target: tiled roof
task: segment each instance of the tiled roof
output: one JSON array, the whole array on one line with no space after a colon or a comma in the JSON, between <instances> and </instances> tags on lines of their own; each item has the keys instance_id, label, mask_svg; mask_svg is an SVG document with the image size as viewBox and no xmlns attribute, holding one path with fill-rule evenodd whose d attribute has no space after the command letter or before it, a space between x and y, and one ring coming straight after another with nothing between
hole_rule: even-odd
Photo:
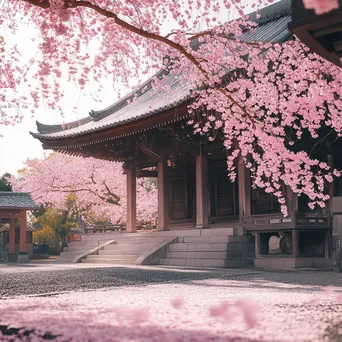
<instances>
[{"instance_id":1,"label":"tiled roof","mask_svg":"<svg viewBox=\"0 0 342 342\"><path fill-rule=\"evenodd\" d=\"M38 204L34 202L29 193L13 192L0 191L0 209L30 209L28 210L40 208Z\"/></svg>"},{"instance_id":2,"label":"tiled roof","mask_svg":"<svg viewBox=\"0 0 342 342\"><path fill-rule=\"evenodd\" d=\"M37 128L39 133L30 133L36 138L54 140L75 137L137 121L175 107L187 101L190 97L190 88L188 84L180 81L179 77L170 74L163 76L162 85L159 90L153 90L151 86L152 78L142 85L138 91L131 93L111 106L103 110L96 112L92 111L89 116L77 121L62 125L44 125L37 122ZM288 30L288 24L291 18L291 5L290 0L283 0L260 11L261 18L256 20L260 25L252 32L246 33L244 37L244 41L275 42L282 42L290 38L291 34ZM131 103L129 100L133 98L134 94L138 95L137 99ZM162 90L164 85L170 90ZM161 75L166 72L162 71L157 74Z\"/></svg>"}]
</instances>

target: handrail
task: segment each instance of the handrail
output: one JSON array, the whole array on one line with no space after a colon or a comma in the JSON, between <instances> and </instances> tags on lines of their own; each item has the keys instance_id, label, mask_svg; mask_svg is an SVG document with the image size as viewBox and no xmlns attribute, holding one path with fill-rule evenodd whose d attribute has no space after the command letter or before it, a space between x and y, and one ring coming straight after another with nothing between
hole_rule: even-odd
<instances>
[{"instance_id":1,"label":"handrail","mask_svg":"<svg viewBox=\"0 0 342 342\"><path fill-rule=\"evenodd\" d=\"M78 256L73 259L72 263L80 263L82 259L86 258L88 255L92 255L97 254L98 251L102 249L106 246L110 244L112 244L116 243L116 240L110 240L82 254Z\"/></svg>"},{"instance_id":2,"label":"handrail","mask_svg":"<svg viewBox=\"0 0 342 342\"><path fill-rule=\"evenodd\" d=\"M158 262L161 257L165 256L166 250L168 245L174 242L179 238L177 237L168 237L157 243L147 250L135 261L135 265L140 265L155 264Z\"/></svg>"}]
</instances>

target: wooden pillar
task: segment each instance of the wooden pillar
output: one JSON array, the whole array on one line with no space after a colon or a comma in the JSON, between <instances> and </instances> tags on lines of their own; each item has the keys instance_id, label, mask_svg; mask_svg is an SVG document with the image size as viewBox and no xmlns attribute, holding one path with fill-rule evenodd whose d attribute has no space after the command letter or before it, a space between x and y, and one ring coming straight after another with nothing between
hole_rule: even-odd
<instances>
[{"instance_id":1,"label":"wooden pillar","mask_svg":"<svg viewBox=\"0 0 342 342\"><path fill-rule=\"evenodd\" d=\"M9 240L9 253L10 255L14 255L15 253L15 220L13 217L11 220L10 218L10 223Z\"/></svg>"},{"instance_id":2,"label":"wooden pillar","mask_svg":"<svg viewBox=\"0 0 342 342\"><path fill-rule=\"evenodd\" d=\"M293 229L292 232L292 256L296 258L298 258L299 254L299 232L297 230Z\"/></svg>"},{"instance_id":3,"label":"wooden pillar","mask_svg":"<svg viewBox=\"0 0 342 342\"><path fill-rule=\"evenodd\" d=\"M332 214L331 216L332 210L332 206L334 194L334 184L335 183L332 182L328 183L328 190L329 198L327 212L329 216L328 217L328 222L330 226L332 223ZM332 169L333 167L333 155L328 154L327 157L327 163Z\"/></svg>"},{"instance_id":4,"label":"wooden pillar","mask_svg":"<svg viewBox=\"0 0 342 342\"><path fill-rule=\"evenodd\" d=\"M251 181L250 170L246 168L245 163L241 155L238 159L238 184L239 206L239 212L240 224L243 225L243 216L251 216Z\"/></svg>"},{"instance_id":5,"label":"wooden pillar","mask_svg":"<svg viewBox=\"0 0 342 342\"><path fill-rule=\"evenodd\" d=\"M20 225L20 238L19 249L19 253L18 257L17 262L29 262L29 259L27 253L27 245L26 247L27 242L26 241L27 225L26 210L21 210Z\"/></svg>"},{"instance_id":6,"label":"wooden pillar","mask_svg":"<svg viewBox=\"0 0 342 342\"><path fill-rule=\"evenodd\" d=\"M201 150L200 155L196 156L196 228L202 229L205 228L209 228L209 223L208 200L208 160L206 155L203 155Z\"/></svg>"},{"instance_id":7,"label":"wooden pillar","mask_svg":"<svg viewBox=\"0 0 342 342\"><path fill-rule=\"evenodd\" d=\"M286 190L286 196L288 207L288 218L291 219L291 227L294 228L296 227L296 223L298 210L298 195L292 191L293 190L289 187L287 187Z\"/></svg>"},{"instance_id":8,"label":"wooden pillar","mask_svg":"<svg viewBox=\"0 0 342 342\"><path fill-rule=\"evenodd\" d=\"M169 230L168 226L169 222L169 186L168 167L166 159L158 163L158 230Z\"/></svg>"},{"instance_id":9,"label":"wooden pillar","mask_svg":"<svg viewBox=\"0 0 342 342\"><path fill-rule=\"evenodd\" d=\"M126 231L129 233L135 233L136 231L136 166L135 162L129 160L128 165L128 166L126 170L126 175L127 187L126 192L127 190L127 216Z\"/></svg>"},{"instance_id":10,"label":"wooden pillar","mask_svg":"<svg viewBox=\"0 0 342 342\"><path fill-rule=\"evenodd\" d=\"M255 232L255 258L259 258L260 256L260 236L259 232Z\"/></svg>"}]
</instances>

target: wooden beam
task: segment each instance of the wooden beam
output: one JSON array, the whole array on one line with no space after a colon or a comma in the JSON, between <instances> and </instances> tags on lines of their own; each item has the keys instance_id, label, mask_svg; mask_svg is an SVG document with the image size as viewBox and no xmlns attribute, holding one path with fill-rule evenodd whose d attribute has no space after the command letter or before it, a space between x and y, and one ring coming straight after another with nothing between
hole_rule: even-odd
<instances>
[{"instance_id":1,"label":"wooden beam","mask_svg":"<svg viewBox=\"0 0 342 342\"><path fill-rule=\"evenodd\" d=\"M136 231L136 175L136 166L135 162L131 161L129 161L127 167L128 165L127 171L126 169L127 190L126 188L127 194L127 220L126 231L129 233L135 233Z\"/></svg>"},{"instance_id":2,"label":"wooden beam","mask_svg":"<svg viewBox=\"0 0 342 342\"><path fill-rule=\"evenodd\" d=\"M158 171L141 170L138 170L137 173L137 177L140 178L145 177L154 178L158 177Z\"/></svg>"},{"instance_id":3,"label":"wooden beam","mask_svg":"<svg viewBox=\"0 0 342 342\"><path fill-rule=\"evenodd\" d=\"M0 218L8 219L15 218L21 218L21 213L20 209L0 209Z\"/></svg>"},{"instance_id":4,"label":"wooden beam","mask_svg":"<svg viewBox=\"0 0 342 342\"><path fill-rule=\"evenodd\" d=\"M169 172L167 163L166 159L158 163L158 230L169 230L168 226L169 220L169 178L168 176Z\"/></svg>"}]
</instances>

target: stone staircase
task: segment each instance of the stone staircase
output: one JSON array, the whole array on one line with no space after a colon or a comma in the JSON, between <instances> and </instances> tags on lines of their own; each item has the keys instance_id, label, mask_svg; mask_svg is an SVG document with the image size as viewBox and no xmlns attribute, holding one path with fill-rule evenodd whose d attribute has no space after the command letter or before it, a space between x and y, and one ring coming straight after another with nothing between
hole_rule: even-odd
<instances>
[{"instance_id":1,"label":"stone staircase","mask_svg":"<svg viewBox=\"0 0 342 342\"><path fill-rule=\"evenodd\" d=\"M121 264L123 265L134 264L137 259L141 256L143 252L147 250L156 244L162 241L163 237L154 236L152 233L141 235L133 234L120 237L116 240L116 243L104 246L103 249L99 250L97 255L89 255L84 259L81 260L82 263L90 263L113 264Z\"/></svg>"},{"instance_id":2,"label":"stone staircase","mask_svg":"<svg viewBox=\"0 0 342 342\"><path fill-rule=\"evenodd\" d=\"M115 243L109 244L104 246L94 255L86 255L88 256L80 261L83 263L116 264L126 265L134 264L137 259L145 252L155 245L163 241L167 237L177 237L176 242L170 244L166 249L166 254L163 252L158 264L172 266L203 267L246 267L254 265L254 237L249 235L233 235L233 228L221 228L179 230L158 232L140 233L133 234L123 233L90 234L82 236L82 241L76 241L69 247L65 248L57 262L71 262L77 257L111 240L115 240Z\"/></svg>"},{"instance_id":3,"label":"stone staircase","mask_svg":"<svg viewBox=\"0 0 342 342\"><path fill-rule=\"evenodd\" d=\"M230 267L228 268L254 266L254 237L245 235L235 235L229 234L225 228L226 233L217 231L211 235L191 236L179 237L177 242L169 245L165 258L160 259L159 264L163 265L176 266L201 267Z\"/></svg>"},{"instance_id":4,"label":"stone staircase","mask_svg":"<svg viewBox=\"0 0 342 342\"><path fill-rule=\"evenodd\" d=\"M109 232L111 233L97 234L93 234L83 235L81 241L76 241L72 242L70 246L64 248L63 252L60 253L60 257L55 261L58 263L71 263L77 256L81 255L107 241L114 240L118 238L122 234L115 232Z\"/></svg>"}]
</instances>

